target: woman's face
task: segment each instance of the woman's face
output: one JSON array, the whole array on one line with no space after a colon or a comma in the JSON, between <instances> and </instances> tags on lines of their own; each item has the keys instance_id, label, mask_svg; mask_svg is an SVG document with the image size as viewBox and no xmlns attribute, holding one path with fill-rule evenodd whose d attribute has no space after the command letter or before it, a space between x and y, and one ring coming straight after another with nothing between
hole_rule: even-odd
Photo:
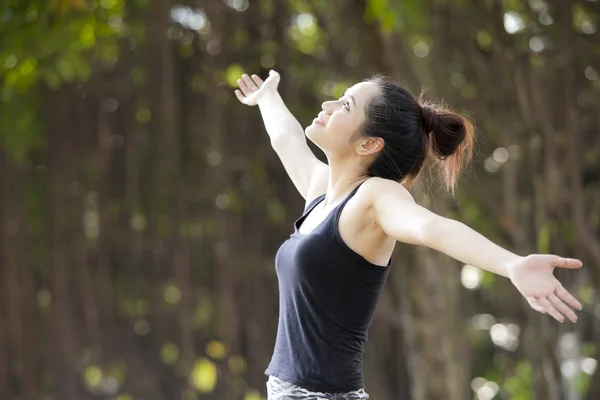
<instances>
[{"instance_id":1,"label":"woman's face","mask_svg":"<svg viewBox=\"0 0 600 400\"><path fill-rule=\"evenodd\" d=\"M328 101L323 103L321 112L311 125L306 128L305 132L307 137L327 154L343 155L346 153L352 153L356 154L355 145L352 141L352 139L359 128L365 120L365 106L372 97L379 94L379 90L377 84L372 82L361 82L349 88L341 98L335 101Z\"/></svg>"}]
</instances>

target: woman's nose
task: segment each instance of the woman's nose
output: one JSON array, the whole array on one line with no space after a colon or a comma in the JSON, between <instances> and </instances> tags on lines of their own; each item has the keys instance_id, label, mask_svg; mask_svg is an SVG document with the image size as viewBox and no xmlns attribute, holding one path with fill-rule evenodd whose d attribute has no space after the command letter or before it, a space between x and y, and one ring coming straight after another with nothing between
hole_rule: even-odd
<instances>
[{"instance_id":1,"label":"woman's nose","mask_svg":"<svg viewBox=\"0 0 600 400\"><path fill-rule=\"evenodd\" d=\"M331 113L333 110L333 105L336 103L333 101L327 101L322 103L322 109L327 113Z\"/></svg>"}]
</instances>

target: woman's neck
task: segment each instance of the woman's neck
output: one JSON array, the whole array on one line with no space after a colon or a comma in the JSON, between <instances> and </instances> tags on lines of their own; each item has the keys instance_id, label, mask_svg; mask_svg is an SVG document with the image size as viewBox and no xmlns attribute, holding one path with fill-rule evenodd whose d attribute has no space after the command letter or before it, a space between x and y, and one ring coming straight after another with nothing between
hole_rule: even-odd
<instances>
[{"instance_id":1,"label":"woman's neck","mask_svg":"<svg viewBox=\"0 0 600 400\"><path fill-rule=\"evenodd\" d=\"M337 160L333 161L329 160L329 175L327 191L323 204L324 207L337 204L341 201L359 184L366 180L368 177L365 173L364 168L355 160Z\"/></svg>"}]
</instances>

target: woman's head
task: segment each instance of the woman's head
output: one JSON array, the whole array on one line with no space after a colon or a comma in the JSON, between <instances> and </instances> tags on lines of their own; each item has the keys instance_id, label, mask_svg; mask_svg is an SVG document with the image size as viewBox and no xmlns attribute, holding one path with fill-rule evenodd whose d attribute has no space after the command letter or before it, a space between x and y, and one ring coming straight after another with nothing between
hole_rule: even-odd
<instances>
[{"instance_id":1,"label":"woman's head","mask_svg":"<svg viewBox=\"0 0 600 400\"><path fill-rule=\"evenodd\" d=\"M371 82L361 82L349 88L340 99L333 101L327 101L322 104L322 111L310 126L306 128L306 136L323 150L329 156L342 157L349 156L353 157L357 156L357 147L355 141L355 134L364 122L366 117L367 107L372 98L379 95L379 89L377 85ZM380 137L370 141L365 137L363 141L375 146L371 151L380 150L383 146L383 141ZM364 152L358 154L365 156Z\"/></svg>"},{"instance_id":2,"label":"woman's head","mask_svg":"<svg viewBox=\"0 0 600 400\"><path fill-rule=\"evenodd\" d=\"M366 163L366 175L380 177L397 181L403 181L408 187L414 181L422 169L428 155L432 156L442 165L447 187L453 190L464 163L471 158L474 141L474 128L466 118L443 107L424 101L421 97L417 99L413 95L396 83L379 76L350 87L341 100L323 103L323 111L307 130L307 136L327 153L339 155L347 153L364 159ZM325 124L320 125L319 120Z\"/></svg>"}]
</instances>

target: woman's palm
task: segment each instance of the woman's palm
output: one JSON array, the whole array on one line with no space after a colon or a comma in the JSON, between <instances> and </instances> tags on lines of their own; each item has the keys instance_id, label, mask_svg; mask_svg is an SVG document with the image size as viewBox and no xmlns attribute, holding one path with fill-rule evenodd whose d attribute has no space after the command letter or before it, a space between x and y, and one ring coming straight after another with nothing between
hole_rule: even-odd
<instances>
[{"instance_id":1,"label":"woman's palm","mask_svg":"<svg viewBox=\"0 0 600 400\"><path fill-rule=\"evenodd\" d=\"M580 268L582 263L578 260L564 258L553 255L534 254L524 258L510 268L509 277L516 288L525 298L533 309L540 312L549 314L556 319L562 322L564 318L563 315L569 317L574 323L577 319L575 314L568 306L581 310L581 305L561 284L553 275L554 267L559 267L573 269Z\"/></svg>"},{"instance_id":2,"label":"woman's palm","mask_svg":"<svg viewBox=\"0 0 600 400\"><path fill-rule=\"evenodd\" d=\"M280 80L280 76L276 71L272 70L269 73L269 77L264 81L256 75L252 75L252 77L246 74L242 75L242 78L237 80L238 85L240 89L236 90L235 91L236 96L241 103L251 106L257 105L259 98L268 93L276 92Z\"/></svg>"}]
</instances>

